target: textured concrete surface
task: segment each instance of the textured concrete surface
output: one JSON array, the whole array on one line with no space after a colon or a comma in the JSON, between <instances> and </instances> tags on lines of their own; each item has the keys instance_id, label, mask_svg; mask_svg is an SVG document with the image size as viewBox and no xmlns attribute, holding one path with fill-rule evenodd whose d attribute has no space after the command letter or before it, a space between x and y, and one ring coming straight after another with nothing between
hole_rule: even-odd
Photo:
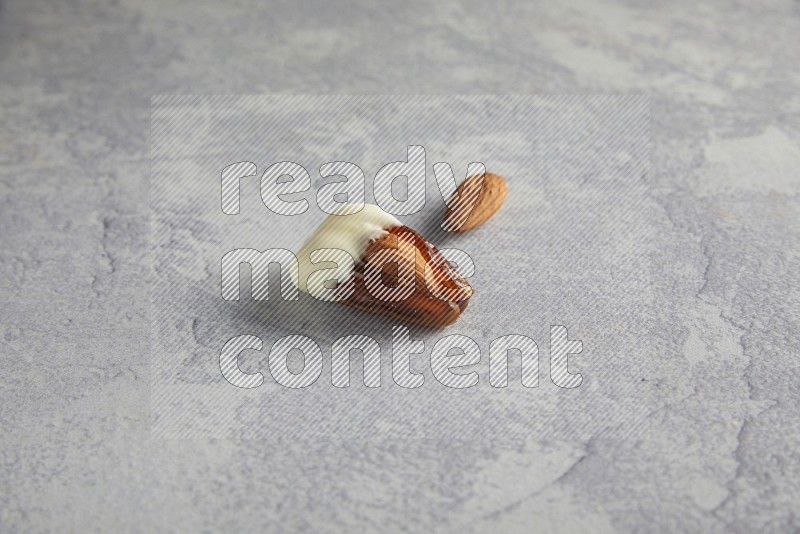
<instances>
[{"instance_id":1,"label":"textured concrete surface","mask_svg":"<svg viewBox=\"0 0 800 534\"><path fill-rule=\"evenodd\" d=\"M453 439L484 437L497 446L532 439L629 439L647 434L655 393L649 361L636 358L655 306L652 281L658 274L652 261L656 204L649 196L649 102L643 95L563 95L544 96L406 95L156 97L152 113L151 248L153 272L150 387L154 437L248 437L264 444L295 439L395 443L403 438L425 439L436 448L447 448ZM401 323L309 297L280 301L276 284L265 301L252 300L248 290L236 301L221 298L221 259L236 248L297 250L325 217L315 197L325 181L316 170L332 158L357 163L365 175L361 188L370 204L382 196L374 188L374 174L386 163L407 157L408 143L425 147L425 174L414 187L424 204L418 212L397 217L442 248L467 253L474 265L470 280L476 292L457 323L443 330L411 326L408 336L425 344L426 353L411 357L411 370L424 374L419 388L400 388L394 378L392 328ZM441 231L444 202L431 166L446 160L461 181L471 160L505 174L511 193L498 214L484 227L457 236ZM351 389L332 386L331 346L340 337L352 334L372 337L382 349L381 389L369 390L363 384L363 371L351 369ZM304 391L286 390L274 380L273 345L280 337L301 334L317 344L322 355L321 371ZM286 197L306 199L308 210L290 215L275 213L261 201L259 177L275 161L293 161L307 169L310 191ZM457 391L441 385L431 371L432 348L454 334L471 339L481 361L468 370L478 374L476 387ZM538 346L537 388L523 388L517 355L511 359L507 389L490 385L490 344L505 335L525 335ZM263 349L240 355L240 368L269 377L260 389L242 391L222 378L219 353L230 339L243 334L259 336ZM581 353L570 357L568 368L586 378L579 388L559 388L551 378L550 324L566 327L570 338L583 342ZM253 176L238 180L240 211L235 216L221 212L221 170L244 159L258 162ZM362 367L363 358L357 354L352 367ZM226 269L238 281L239 268Z\"/></svg>"},{"instance_id":2,"label":"textured concrete surface","mask_svg":"<svg viewBox=\"0 0 800 534\"><path fill-rule=\"evenodd\" d=\"M796 2L714 3L680 2L647 9L641 2L482 3L478 2L396 3L387 5L280 2L154 2L4 0L0 5L0 232L1 336L0 529L4 531L352 531L797 531L800 527L800 373L798 369L798 170L800 166L800 9ZM643 93L651 97L654 263L661 266L651 288L657 303L635 358L644 359L657 396L646 439L528 439L513 445L466 437L443 447L411 438L383 444L323 441L263 448L257 440L163 441L149 438L149 106L151 94L165 93L560 93Z\"/></svg>"}]
</instances>

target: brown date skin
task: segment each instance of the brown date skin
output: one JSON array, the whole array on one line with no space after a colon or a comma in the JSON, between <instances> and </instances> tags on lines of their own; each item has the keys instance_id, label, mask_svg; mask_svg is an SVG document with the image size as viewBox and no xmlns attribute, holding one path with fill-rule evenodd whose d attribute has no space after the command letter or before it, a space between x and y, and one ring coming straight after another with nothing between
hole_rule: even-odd
<instances>
[{"instance_id":1,"label":"brown date skin","mask_svg":"<svg viewBox=\"0 0 800 534\"><path fill-rule=\"evenodd\" d=\"M355 267L355 292L341 303L364 311L428 327L441 328L454 323L466 308L474 291L470 285L444 258L440 251L417 232L405 226L388 228L386 233L369 243L362 259ZM414 246L415 270L415 290L408 298L398 301L386 301L375 298L367 289L364 276L365 267L373 255L382 250L398 250L410 246ZM391 288L398 284L398 270L393 271L385 269L381 272L382 282Z\"/></svg>"}]
</instances>

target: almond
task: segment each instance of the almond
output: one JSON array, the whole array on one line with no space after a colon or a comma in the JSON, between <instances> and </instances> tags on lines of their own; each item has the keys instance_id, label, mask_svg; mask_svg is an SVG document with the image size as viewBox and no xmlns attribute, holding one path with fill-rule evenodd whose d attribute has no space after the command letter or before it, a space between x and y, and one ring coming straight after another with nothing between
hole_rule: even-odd
<instances>
[{"instance_id":1,"label":"almond","mask_svg":"<svg viewBox=\"0 0 800 534\"><path fill-rule=\"evenodd\" d=\"M450 232L466 232L486 222L500 209L507 195L508 187L506 180L497 174L487 173L471 176L458 186L448 205L448 209L444 219L443 228Z\"/></svg>"}]
</instances>

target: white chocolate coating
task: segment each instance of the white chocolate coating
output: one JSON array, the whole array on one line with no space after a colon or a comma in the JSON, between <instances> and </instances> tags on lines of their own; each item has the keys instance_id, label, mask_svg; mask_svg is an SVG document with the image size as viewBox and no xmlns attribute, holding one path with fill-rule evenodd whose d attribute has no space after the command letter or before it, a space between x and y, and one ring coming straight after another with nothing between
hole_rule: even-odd
<instances>
[{"instance_id":1,"label":"white chocolate coating","mask_svg":"<svg viewBox=\"0 0 800 534\"><path fill-rule=\"evenodd\" d=\"M337 267L335 263L329 262L311 263L310 253L315 250L327 248L340 249L350 254L356 264L360 261L370 241L380 236L389 228L403 225L396 218L375 205L366 204L361 211L352 214L353 210L358 209L359 205L347 204L339 208L325 219L298 251L297 256L299 267L299 275L293 268L291 273L293 282L302 291L307 293L311 292L307 286L308 277L312 272L320 269Z\"/></svg>"}]
</instances>

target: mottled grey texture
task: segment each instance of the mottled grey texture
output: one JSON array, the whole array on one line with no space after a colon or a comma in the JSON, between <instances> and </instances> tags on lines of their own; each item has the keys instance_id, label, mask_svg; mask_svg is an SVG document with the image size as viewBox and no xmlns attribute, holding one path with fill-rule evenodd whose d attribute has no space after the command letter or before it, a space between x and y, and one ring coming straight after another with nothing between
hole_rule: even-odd
<instances>
[{"instance_id":1,"label":"mottled grey texture","mask_svg":"<svg viewBox=\"0 0 800 534\"><path fill-rule=\"evenodd\" d=\"M392 443L415 437L445 449L454 438L491 439L495 446L531 439L632 439L646 436L655 393L646 361L636 357L654 305L652 250L656 205L648 195L649 145L649 101L641 95L460 96L274 96L154 98L152 117L151 248L153 258L151 404L155 437L247 437L265 444L300 439ZM402 389L393 378L392 327L401 323L336 305L319 303L309 296L281 303L274 276L268 302L244 298L223 300L221 293L221 258L236 249L297 251L325 217L314 197L325 181L316 170L332 158L359 164L367 178L362 181L367 203L378 203L373 177L384 164L406 158L409 144L423 146L425 175L411 187L423 204L417 212L397 217L441 247L462 250L472 258L474 295L458 322L445 329L411 327L410 338L424 342L425 352L411 357L411 370L424 376L418 390ZM244 391L231 386L220 374L220 350L232 338L241 334L258 335L265 345L261 351L242 354L240 366L248 372L270 372L277 361L269 350L280 337L301 334L316 343L324 356L318 380L305 391L285 390L270 377L259 391ZM446 234L441 228L445 205L431 166L446 160L461 181L471 160L504 173L512 193L490 224L461 235ZM349 334L369 335L382 346L382 389L336 388L331 385L330 348L336 339ZM484 378L470 391L452 391L432 377L430 354L437 341L454 334L470 337L482 351L481 363L468 369ZM498 390L489 384L490 343L507 334L529 335L540 347L541 381L537 390L521 386L519 355L509 358L510 387ZM307 169L310 191L287 196L308 209L278 214L266 208L259 193L259 178L273 162L293 161ZM585 342L585 349L571 358L571 369L586 375L586 383L573 391L561 390L550 377L550 324L564 325L572 338ZM221 211L221 173L225 167L250 158L262 171L239 182L241 212L232 216ZM223 269L238 288L239 263ZM250 268L254 279L268 279L264 265ZM356 355L351 376L360 381L361 356ZM276 187L268 177L261 182L261 192Z\"/></svg>"},{"instance_id":2,"label":"mottled grey texture","mask_svg":"<svg viewBox=\"0 0 800 534\"><path fill-rule=\"evenodd\" d=\"M790 531L800 529L800 375L797 364L800 291L798 284L800 126L799 9L797 2L679 2L648 9L643 2L484 3L475 1L373 5L283 2L193 2L4 0L0 5L0 236L2 384L0 388L0 531L81 531L268 530L479 531ZM152 93L447 93L638 92L651 96L654 263L661 266L652 288L659 306L647 315L640 351L631 358L645 359L657 397L648 440L530 440L510 446L465 437L446 446L411 439L383 445L319 442L267 448L254 441L153 441L148 438L149 269L148 252L149 103Z\"/></svg>"}]
</instances>

